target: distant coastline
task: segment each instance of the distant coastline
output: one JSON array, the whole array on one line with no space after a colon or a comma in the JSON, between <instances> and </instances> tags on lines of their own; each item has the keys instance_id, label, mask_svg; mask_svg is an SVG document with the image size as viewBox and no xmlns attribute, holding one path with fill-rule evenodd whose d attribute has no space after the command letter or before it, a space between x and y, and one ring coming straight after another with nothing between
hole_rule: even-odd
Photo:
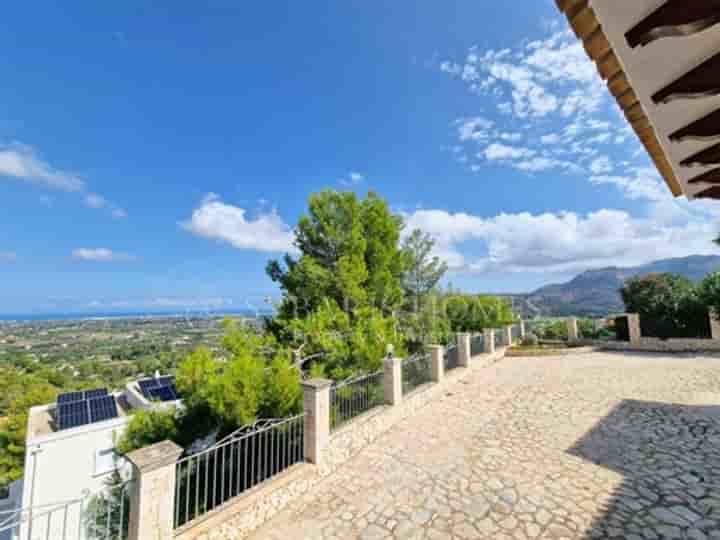
<instances>
[{"instance_id":1,"label":"distant coastline","mask_svg":"<svg viewBox=\"0 0 720 540\"><path fill-rule=\"evenodd\" d=\"M243 309L239 310L221 310L217 311L199 310L156 312L86 312L64 313L18 314L0 314L0 323L25 322L81 321L129 319L187 318L201 318L231 316L253 317L271 315L273 310L256 310Z\"/></svg>"}]
</instances>

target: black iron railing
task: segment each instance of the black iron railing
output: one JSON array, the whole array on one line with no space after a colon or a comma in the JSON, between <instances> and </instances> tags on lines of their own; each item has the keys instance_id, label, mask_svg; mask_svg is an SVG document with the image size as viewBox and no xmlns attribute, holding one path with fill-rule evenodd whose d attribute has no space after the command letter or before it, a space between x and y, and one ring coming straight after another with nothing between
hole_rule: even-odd
<instances>
[{"instance_id":1,"label":"black iron railing","mask_svg":"<svg viewBox=\"0 0 720 540\"><path fill-rule=\"evenodd\" d=\"M376 407L383 405L384 401L383 372L379 371L375 373L361 376L334 384L330 391L330 420L331 430L334 430L350 420Z\"/></svg>"},{"instance_id":2,"label":"black iron railing","mask_svg":"<svg viewBox=\"0 0 720 540\"><path fill-rule=\"evenodd\" d=\"M247 490L264 482L295 464L304 461L304 413L284 420L272 422L231 437L208 449L180 460L176 464L175 526L180 527L198 518Z\"/></svg>"},{"instance_id":3,"label":"black iron railing","mask_svg":"<svg viewBox=\"0 0 720 540\"><path fill-rule=\"evenodd\" d=\"M431 377L430 356L426 354L421 354L409 358L403 361L402 366L402 388L403 394L407 394L422 385L431 382Z\"/></svg>"}]
</instances>

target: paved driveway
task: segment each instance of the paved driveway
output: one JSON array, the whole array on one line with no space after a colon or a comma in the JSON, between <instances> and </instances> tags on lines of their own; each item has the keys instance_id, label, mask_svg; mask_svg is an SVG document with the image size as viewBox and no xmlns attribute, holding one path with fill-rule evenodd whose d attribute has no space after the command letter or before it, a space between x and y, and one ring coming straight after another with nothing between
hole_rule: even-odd
<instances>
[{"instance_id":1,"label":"paved driveway","mask_svg":"<svg viewBox=\"0 0 720 540\"><path fill-rule=\"evenodd\" d=\"M593 353L560 358L509 358L490 368L474 371L471 376L449 390L442 400L428 406L381 437L343 467L252 535L252 539L427 539L626 538L631 540L667 538L720 539L720 357Z\"/></svg>"}]
</instances>

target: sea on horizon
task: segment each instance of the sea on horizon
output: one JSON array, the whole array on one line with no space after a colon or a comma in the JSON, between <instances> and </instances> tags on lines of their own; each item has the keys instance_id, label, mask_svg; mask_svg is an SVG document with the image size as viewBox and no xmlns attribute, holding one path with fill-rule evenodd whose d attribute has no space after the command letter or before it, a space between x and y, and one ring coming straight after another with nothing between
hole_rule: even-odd
<instances>
[{"instance_id":1,"label":"sea on horizon","mask_svg":"<svg viewBox=\"0 0 720 540\"><path fill-rule=\"evenodd\" d=\"M240 309L238 310L225 310L213 311L203 310L167 311L161 312L155 311L149 312L145 311L111 312L83 312L61 313L11 314L0 314L0 322L28 322L71 321L75 320L82 321L93 320L126 319L173 318L191 317L195 318L210 317L221 317L227 315L239 315L247 317L262 316L272 314L271 310L258 310Z\"/></svg>"}]
</instances>

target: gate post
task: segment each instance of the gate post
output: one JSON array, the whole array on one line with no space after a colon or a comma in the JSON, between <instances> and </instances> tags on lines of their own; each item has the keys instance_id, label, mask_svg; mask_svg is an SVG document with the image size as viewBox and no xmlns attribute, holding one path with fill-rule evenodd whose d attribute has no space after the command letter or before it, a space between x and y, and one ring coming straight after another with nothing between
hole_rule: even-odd
<instances>
[{"instance_id":1,"label":"gate post","mask_svg":"<svg viewBox=\"0 0 720 540\"><path fill-rule=\"evenodd\" d=\"M134 481L130 491L129 534L129 540L172 540L174 536L174 527L176 480L176 462L184 450L172 441L167 440L156 444L130 452L126 457L132 463L134 471Z\"/></svg>"},{"instance_id":2,"label":"gate post","mask_svg":"<svg viewBox=\"0 0 720 540\"><path fill-rule=\"evenodd\" d=\"M431 361L431 378L433 382L438 383L442 381L444 377L444 354L445 350L443 346L439 345L431 345L429 346Z\"/></svg>"},{"instance_id":3,"label":"gate post","mask_svg":"<svg viewBox=\"0 0 720 540\"><path fill-rule=\"evenodd\" d=\"M566 320L568 335L568 341L573 342L579 340L578 322L576 317L571 317Z\"/></svg>"},{"instance_id":4,"label":"gate post","mask_svg":"<svg viewBox=\"0 0 720 540\"><path fill-rule=\"evenodd\" d=\"M458 364L459 367L469 367L470 365L471 354L470 337L470 333L457 333L457 342Z\"/></svg>"},{"instance_id":5,"label":"gate post","mask_svg":"<svg viewBox=\"0 0 720 540\"><path fill-rule=\"evenodd\" d=\"M484 329L483 333L484 339L484 353L491 354L495 352L495 329Z\"/></svg>"},{"instance_id":6,"label":"gate post","mask_svg":"<svg viewBox=\"0 0 720 540\"><path fill-rule=\"evenodd\" d=\"M323 453L329 443L330 423L330 389L333 381L322 379L303 380L302 386L303 390L304 415L304 449L306 461L318 465L322 464Z\"/></svg>"}]
</instances>

